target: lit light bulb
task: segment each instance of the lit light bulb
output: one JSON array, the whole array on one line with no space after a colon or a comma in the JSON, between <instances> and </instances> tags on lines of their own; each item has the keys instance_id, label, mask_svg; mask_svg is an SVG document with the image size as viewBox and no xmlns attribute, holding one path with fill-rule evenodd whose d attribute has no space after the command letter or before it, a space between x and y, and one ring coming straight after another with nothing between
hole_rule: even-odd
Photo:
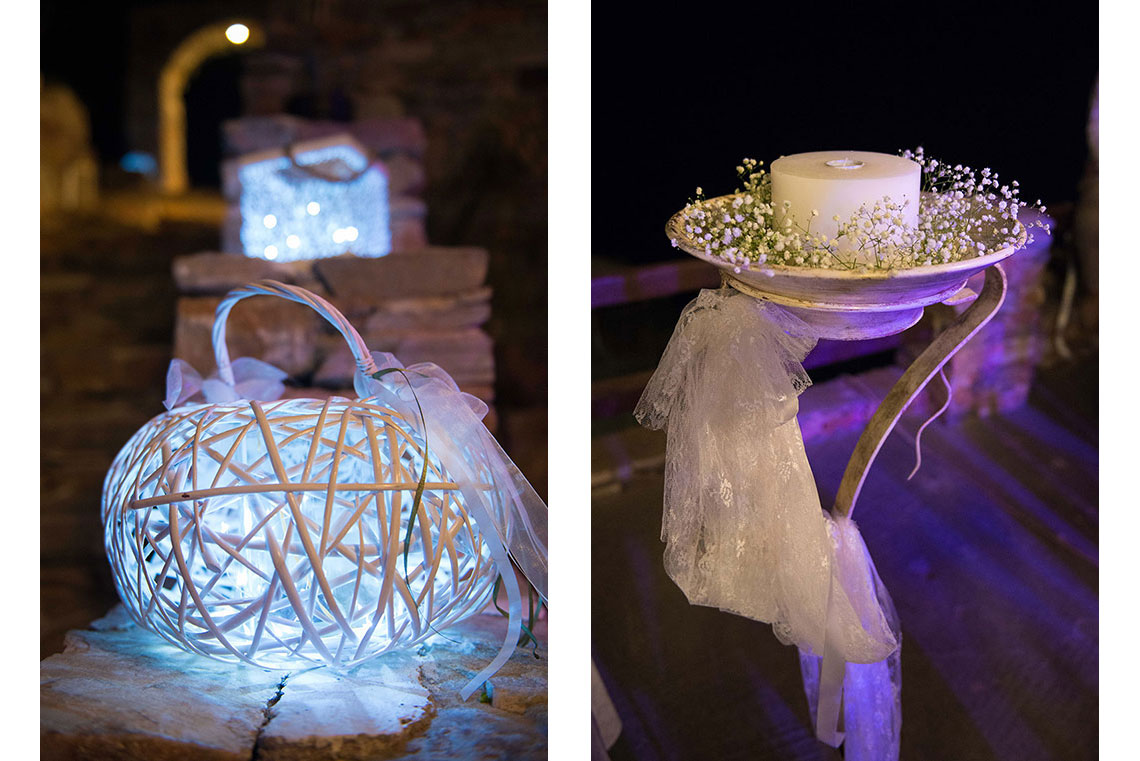
<instances>
[{"instance_id":1,"label":"lit light bulb","mask_svg":"<svg viewBox=\"0 0 1140 761\"><path fill-rule=\"evenodd\" d=\"M250 33L248 27L243 24L237 23L231 25L226 29L225 34L228 41L235 45L241 45L247 41Z\"/></svg>"},{"instance_id":2,"label":"lit light bulb","mask_svg":"<svg viewBox=\"0 0 1140 761\"><path fill-rule=\"evenodd\" d=\"M275 215L269 214L264 217L263 221L265 228L271 229L275 227L277 223L277 219Z\"/></svg>"},{"instance_id":3,"label":"lit light bulb","mask_svg":"<svg viewBox=\"0 0 1140 761\"><path fill-rule=\"evenodd\" d=\"M278 251L277 247L273 245L265 246L264 253L265 259L272 260L276 259L278 255Z\"/></svg>"},{"instance_id":4,"label":"lit light bulb","mask_svg":"<svg viewBox=\"0 0 1140 761\"><path fill-rule=\"evenodd\" d=\"M336 229L332 234L333 241L338 244L345 242L346 238L346 234L345 230L341 229Z\"/></svg>"},{"instance_id":5,"label":"lit light bulb","mask_svg":"<svg viewBox=\"0 0 1140 761\"><path fill-rule=\"evenodd\" d=\"M290 235L286 238L286 245L290 248L295 249L299 247L301 242L299 236L294 234Z\"/></svg>"},{"instance_id":6,"label":"lit light bulb","mask_svg":"<svg viewBox=\"0 0 1140 761\"><path fill-rule=\"evenodd\" d=\"M315 216L319 213L321 208L319 203L315 201L310 201L306 207L309 215Z\"/></svg>"},{"instance_id":7,"label":"lit light bulb","mask_svg":"<svg viewBox=\"0 0 1140 761\"><path fill-rule=\"evenodd\" d=\"M359 233L356 227L350 226L344 230L345 238L349 242L357 240Z\"/></svg>"}]
</instances>

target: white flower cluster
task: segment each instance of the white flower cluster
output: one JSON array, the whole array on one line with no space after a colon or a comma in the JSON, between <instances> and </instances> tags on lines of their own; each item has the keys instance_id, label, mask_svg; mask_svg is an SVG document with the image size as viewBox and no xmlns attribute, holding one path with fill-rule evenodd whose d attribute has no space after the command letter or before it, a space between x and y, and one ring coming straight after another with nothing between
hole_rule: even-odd
<instances>
[{"instance_id":1,"label":"white flower cluster","mask_svg":"<svg viewBox=\"0 0 1140 761\"><path fill-rule=\"evenodd\" d=\"M978 173L960 165L952 167L926 157L921 147L913 151L903 151L901 155L921 165L923 195L916 228L904 224L902 212L909 200L899 205L886 196L869 206L864 205L847 221L837 216L813 229L818 212L812 209L807 226L795 224L787 201L782 209L772 207L770 176L755 159L746 159L736 169L743 186L730 196L706 200L701 187L683 211L686 242L704 247L705 253L733 264L735 271L773 265L841 269L899 269L952 262L985 255L1017 244L1023 224L1017 221L1018 211L1028 205L1018 199L1019 183L999 184L997 173L987 168ZM1028 228L1040 226L1048 233L1048 226L1034 221ZM1032 208L1045 211L1039 200Z\"/></svg>"}]
</instances>

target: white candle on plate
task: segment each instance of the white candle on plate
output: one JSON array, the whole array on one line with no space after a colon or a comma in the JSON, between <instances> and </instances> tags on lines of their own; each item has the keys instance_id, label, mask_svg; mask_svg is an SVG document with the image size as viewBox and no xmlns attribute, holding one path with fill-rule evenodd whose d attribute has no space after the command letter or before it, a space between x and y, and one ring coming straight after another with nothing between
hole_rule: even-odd
<instances>
[{"instance_id":1,"label":"white candle on plate","mask_svg":"<svg viewBox=\"0 0 1140 761\"><path fill-rule=\"evenodd\" d=\"M782 223L785 214L783 204L788 200L794 229L804 229L834 237L837 225L833 218L837 214L842 223L847 223L863 204L869 209L886 196L899 205L909 201L901 213L904 225L912 228L917 225L920 196L921 166L915 162L899 156L865 151L819 151L781 157L770 165L773 201L777 223ZM841 238L840 249L849 248L851 244ZM813 209L819 214L813 217Z\"/></svg>"}]
</instances>

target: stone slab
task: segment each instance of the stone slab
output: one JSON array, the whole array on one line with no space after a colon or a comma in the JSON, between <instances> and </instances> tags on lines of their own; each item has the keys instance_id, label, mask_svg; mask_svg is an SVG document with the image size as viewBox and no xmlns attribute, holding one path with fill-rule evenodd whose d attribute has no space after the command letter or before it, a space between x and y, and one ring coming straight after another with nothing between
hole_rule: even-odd
<instances>
[{"instance_id":1,"label":"stone slab","mask_svg":"<svg viewBox=\"0 0 1140 761\"><path fill-rule=\"evenodd\" d=\"M415 252L420 251L428 247L428 241L424 219L420 217L403 217L390 220L391 247L394 252Z\"/></svg>"},{"instance_id":2,"label":"stone slab","mask_svg":"<svg viewBox=\"0 0 1140 761\"><path fill-rule=\"evenodd\" d=\"M491 317L491 288L485 287L454 295L391 300L377 304L376 311L369 315L360 328L365 337L418 330L442 330L481 326Z\"/></svg>"},{"instance_id":3,"label":"stone slab","mask_svg":"<svg viewBox=\"0 0 1140 761\"><path fill-rule=\"evenodd\" d=\"M316 261L314 267L318 275L327 286L332 298L373 304L388 300L428 296L435 297L452 294L459 294L479 288L485 283L488 267L488 254L485 249L470 247L430 247L411 253L395 253L375 259L348 257L336 257Z\"/></svg>"},{"instance_id":4,"label":"stone slab","mask_svg":"<svg viewBox=\"0 0 1140 761\"><path fill-rule=\"evenodd\" d=\"M105 758L110 759L176 759L189 758L247 761L264 717L263 710L276 689L281 676L258 669L237 666L222 668L213 661L175 649L151 633L133 628L108 631L72 631L66 636L64 653L48 657L41 665L41 759Z\"/></svg>"},{"instance_id":5,"label":"stone slab","mask_svg":"<svg viewBox=\"0 0 1140 761\"><path fill-rule=\"evenodd\" d=\"M194 254L175 258L172 267L173 276L178 290L184 294L224 294L234 288L262 279L271 279L288 284L298 285L323 296L321 285L313 274L312 261L276 262L232 253L201 252Z\"/></svg>"},{"instance_id":6,"label":"stone slab","mask_svg":"<svg viewBox=\"0 0 1140 761\"><path fill-rule=\"evenodd\" d=\"M231 359L243 356L256 357L276 366L291 375L306 375L315 369L317 360L316 347L323 319L308 307L279 299L266 297L248 299L236 305L227 321L226 339ZM187 361L204 376L212 372L215 366L211 335L215 311L220 298L209 296L183 298L178 299L174 349L174 356Z\"/></svg>"},{"instance_id":7,"label":"stone slab","mask_svg":"<svg viewBox=\"0 0 1140 761\"><path fill-rule=\"evenodd\" d=\"M422 362L433 362L448 372L460 387L476 385L490 385L494 379L494 360L491 348L477 345L474 336L487 335L476 329L453 332L445 342L425 341L422 337L405 337L390 341L376 341L366 339L370 348L375 351L389 351L399 358L404 365L408 366ZM350 388L355 370L355 363L346 346L340 345L332 349L323 359L313 378L317 385L333 388ZM466 335L473 335L472 344L465 345L461 342Z\"/></svg>"},{"instance_id":8,"label":"stone slab","mask_svg":"<svg viewBox=\"0 0 1140 761\"><path fill-rule=\"evenodd\" d=\"M460 701L458 691L496 654L505 630L505 619L496 614L477 615L444 631L414 650L389 653L342 674L326 669L279 672L221 663L181 651L129 622L119 605L109 616L92 624L93 629L69 632L65 651L41 663L41 754L44 759L142 759L164 761L191 759L294 761L321 759L438 759L445 758L546 759L546 650L518 649L491 682L490 696ZM535 634L546 643L546 621L536 622Z\"/></svg>"},{"instance_id":9,"label":"stone slab","mask_svg":"<svg viewBox=\"0 0 1140 761\"><path fill-rule=\"evenodd\" d=\"M240 235L242 220L239 206L235 203L227 208L222 221L219 244L220 249L227 254L244 255L244 249Z\"/></svg>"},{"instance_id":10,"label":"stone slab","mask_svg":"<svg viewBox=\"0 0 1140 761\"><path fill-rule=\"evenodd\" d=\"M357 120L349 124L342 122L309 120L287 115L275 115L244 118L228 121L223 126L224 146L228 155L236 155L273 148L280 148L292 143L348 132L370 151L384 158L386 153L403 152L413 156L422 156L426 148L427 138L422 123L416 118L376 118Z\"/></svg>"},{"instance_id":11,"label":"stone slab","mask_svg":"<svg viewBox=\"0 0 1140 761\"><path fill-rule=\"evenodd\" d=\"M492 381L494 372L493 340L479 328L464 328L455 330L435 332L391 333L385 332L363 336L367 345L374 351L392 352L406 367L421 362L432 362L444 369L459 383L468 382ZM328 340L324 342L328 349L314 378L318 385L337 387L350 385L355 369L355 362L343 341Z\"/></svg>"},{"instance_id":12,"label":"stone slab","mask_svg":"<svg viewBox=\"0 0 1140 761\"><path fill-rule=\"evenodd\" d=\"M397 195L393 193L390 197L389 204L389 211L390 217L393 221L409 219L424 219L427 209L426 202L419 198L408 195Z\"/></svg>"},{"instance_id":13,"label":"stone slab","mask_svg":"<svg viewBox=\"0 0 1140 761\"><path fill-rule=\"evenodd\" d=\"M258 758L278 760L323 758L362 759L381 757L387 752L402 750L409 738L422 732L430 725L434 711L429 690L420 684L417 665L412 657L396 659L399 669L386 663L355 670L347 675L338 675L324 668L288 677L282 688L282 698L274 705L271 718L258 740Z\"/></svg>"},{"instance_id":14,"label":"stone slab","mask_svg":"<svg viewBox=\"0 0 1140 761\"><path fill-rule=\"evenodd\" d=\"M390 196L417 196L423 193L426 183L426 172L422 162L415 159L408 155L399 153L382 162L388 174L388 188Z\"/></svg>"}]
</instances>

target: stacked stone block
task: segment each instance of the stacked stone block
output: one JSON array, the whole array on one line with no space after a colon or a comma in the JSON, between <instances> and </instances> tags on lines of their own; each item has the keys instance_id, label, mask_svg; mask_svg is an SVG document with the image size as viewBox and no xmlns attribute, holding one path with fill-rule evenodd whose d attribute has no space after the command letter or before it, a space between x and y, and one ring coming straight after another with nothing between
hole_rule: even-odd
<instances>
[{"instance_id":1,"label":"stacked stone block","mask_svg":"<svg viewBox=\"0 0 1140 761\"><path fill-rule=\"evenodd\" d=\"M215 309L226 292L248 282L266 278L303 287L327 299L345 314L372 350L393 352L405 366L421 362L433 362L451 374L461 389L491 404L494 397L493 344L483 327L490 316L491 290L486 284L488 255L485 249L430 247L412 252L396 252L376 260L347 256L286 264L221 253L200 253L176 259L172 268L179 295L173 353L205 374L215 369L211 335ZM335 394L352 397L353 360L342 336L315 312L292 302L265 297L245 300L235 306L228 320L227 341L231 357L253 356L274 364L292 376L288 395L322 398ZM493 428L493 411L488 422Z\"/></svg>"},{"instance_id":2,"label":"stacked stone block","mask_svg":"<svg viewBox=\"0 0 1140 761\"><path fill-rule=\"evenodd\" d=\"M223 164L224 194L230 207L222 234L222 252L205 252L175 259L172 272L180 295L177 309L174 354L206 375L216 367L210 337L216 305L231 288L266 278L303 287L326 298L345 314L373 351L393 352L405 366L430 361L445 369L463 390L492 405L494 394L493 341L483 328L491 315L491 290L487 283L489 253L482 248L429 246L426 239L423 155L427 143L421 123L414 119L369 119L350 123L313 121L285 115L242 118L225 124L225 147L232 157ZM305 261L276 262L243 256L240 240L240 187L237 156L281 149L289 145L347 133L388 170L392 253L378 258L362 258L350 255ZM288 395L323 398L333 394L353 397L354 362L342 337L318 315L304 307L278 299L258 298L240 302L230 315L227 337L231 357L255 356L279 367L292 376ZM496 421L493 408L486 422L494 431Z\"/></svg>"}]
</instances>

